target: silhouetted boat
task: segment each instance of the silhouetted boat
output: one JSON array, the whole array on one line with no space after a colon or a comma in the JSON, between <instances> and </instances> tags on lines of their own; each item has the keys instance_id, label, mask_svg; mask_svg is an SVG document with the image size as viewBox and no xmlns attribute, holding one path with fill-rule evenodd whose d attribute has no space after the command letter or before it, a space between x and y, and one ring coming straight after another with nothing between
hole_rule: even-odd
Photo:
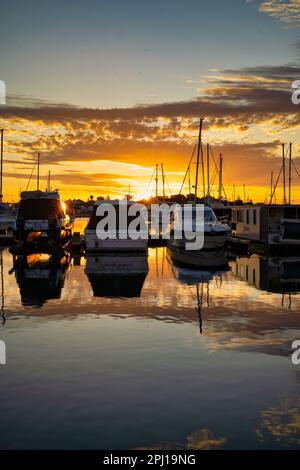
<instances>
[{"instance_id":1,"label":"silhouetted boat","mask_svg":"<svg viewBox=\"0 0 300 470\"><path fill-rule=\"evenodd\" d=\"M44 241L58 242L70 238L72 231L72 221L67 213L63 203L62 203L58 192L42 191L26 191L21 193L21 198L17 214L16 223L16 239L21 242Z\"/></svg>"}]
</instances>

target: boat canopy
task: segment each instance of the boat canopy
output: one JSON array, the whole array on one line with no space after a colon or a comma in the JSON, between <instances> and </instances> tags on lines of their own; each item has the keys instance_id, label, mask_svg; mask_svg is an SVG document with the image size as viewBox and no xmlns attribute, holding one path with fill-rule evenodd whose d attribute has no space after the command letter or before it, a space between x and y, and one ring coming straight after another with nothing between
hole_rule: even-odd
<instances>
[{"instance_id":1,"label":"boat canopy","mask_svg":"<svg viewBox=\"0 0 300 470\"><path fill-rule=\"evenodd\" d=\"M20 197L22 199L30 199L37 198L35 199L41 198L54 199L58 200L60 199L59 194L57 191L50 192L46 191L45 192L38 190L34 190L36 191L25 191L21 192Z\"/></svg>"},{"instance_id":2,"label":"boat canopy","mask_svg":"<svg viewBox=\"0 0 300 470\"><path fill-rule=\"evenodd\" d=\"M31 220L42 220L56 217L59 218L63 218L66 216L60 200L56 199L46 198L39 198L31 197L33 198L26 197L25 199L21 199L18 211L18 218L20 217Z\"/></svg>"}]
</instances>

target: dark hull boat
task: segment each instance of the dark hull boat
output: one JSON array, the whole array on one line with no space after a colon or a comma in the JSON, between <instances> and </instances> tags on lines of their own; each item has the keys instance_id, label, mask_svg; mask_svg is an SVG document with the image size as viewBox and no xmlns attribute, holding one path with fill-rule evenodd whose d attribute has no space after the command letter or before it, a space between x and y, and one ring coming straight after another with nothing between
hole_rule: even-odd
<instances>
[{"instance_id":1,"label":"dark hull boat","mask_svg":"<svg viewBox=\"0 0 300 470\"><path fill-rule=\"evenodd\" d=\"M21 198L16 220L16 239L21 242L33 243L38 242L55 243L63 241L71 237L72 231L72 221L66 212L64 205L61 201L58 192L27 191L21 193Z\"/></svg>"}]
</instances>

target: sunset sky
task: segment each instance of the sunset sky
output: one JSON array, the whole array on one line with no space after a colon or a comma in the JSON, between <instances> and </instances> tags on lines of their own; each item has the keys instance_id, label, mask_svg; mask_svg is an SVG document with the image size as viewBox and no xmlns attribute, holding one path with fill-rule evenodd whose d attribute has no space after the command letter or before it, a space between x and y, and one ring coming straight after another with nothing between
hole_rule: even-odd
<instances>
[{"instance_id":1,"label":"sunset sky","mask_svg":"<svg viewBox=\"0 0 300 470\"><path fill-rule=\"evenodd\" d=\"M149 2L130 0L40 1L2 3L0 21L0 79L5 81L7 89L7 105L0 105L0 127L5 129L4 162L4 199L18 201L20 189L25 190L37 152L41 153L42 186L46 186L46 175L50 169L53 188L59 188L64 199L95 196L123 197L129 186L136 197L149 196L153 188L149 183L155 164L163 161L168 183L166 191L178 192L197 136L199 116L204 117L203 141L211 144L215 157L221 152L224 158L224 185L229 198L234 184L238 195L243 196L243 183L248 196L258 202L265 199L272 169L276 179L281 163L281 143L293 142L295 163L300 175L300 107L291 103L291 83L300 79L300 0L209 0L153 0ZM293 202L300 202L300 178L293 172ZM29 188L34 189L36 184L33 178Z\"/></svg>"}]
</instances>

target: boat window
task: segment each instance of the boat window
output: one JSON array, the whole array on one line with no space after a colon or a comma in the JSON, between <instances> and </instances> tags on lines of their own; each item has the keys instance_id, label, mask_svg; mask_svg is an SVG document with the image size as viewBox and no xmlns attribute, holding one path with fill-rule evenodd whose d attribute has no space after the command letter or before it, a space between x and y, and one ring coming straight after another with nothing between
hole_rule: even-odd
<instances>
[{"instance_id":1,"label":"boat window","mask_svg":"<svg viewBox=\"0 0 300 470\"><path fill-rule=\"evenodd\" d=\"M249 210L247 210L246 213L246 223L249 224Z\"/></svg>"},{"instance_id":2,"label":"boat window","mask_svg":"<svg viewBox=\"0 0 300 470\"><path fill-rule=\"evenodd\" d=\"M257 213L256 215L256 209L254 209L253 212L253 224L256 225L257 221L257 216L256 218Z\"/></svg>"},{"instance_id":3,"label":"boat window","mask_svg":"<svg viewBox=\"0 0 300 470\"><path fill-rule=\"evenodd\" d=\"M204 220L207 222L215 222L217 219L213 211L209 209L205 209L204 212Z\"/></svg>"},{"instance_id":4,"label":"boat window","mask_svg":"<svg viewBox=\"0 0 300 470\"><path fill-rule=\"evenodd\" d=\"M242 210L238 210L237 213L237 221L239 222L243 222L243 212Z\"/></svg>"}]
</instances>

